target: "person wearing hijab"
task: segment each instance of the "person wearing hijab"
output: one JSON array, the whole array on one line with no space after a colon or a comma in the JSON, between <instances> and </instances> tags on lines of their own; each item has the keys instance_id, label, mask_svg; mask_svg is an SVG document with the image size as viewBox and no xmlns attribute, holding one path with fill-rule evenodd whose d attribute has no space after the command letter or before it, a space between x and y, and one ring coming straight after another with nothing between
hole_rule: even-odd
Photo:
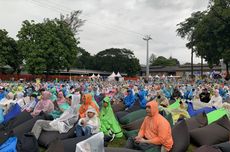
<instances>
[{"instance_id":1,"label":"person wearing hijab","mask_svg":"<svg viewBox=\"0 0 230 152\"><path fill-rule=\"evenodd\" d=\"M76 95L71 95L71 103L68 103L71 105L70 108L65 111L64 112L60 117L60 118L55 119L51 121L47 120L37 120L33 127L31 132L35 135L36 139L38 139L42 131L42 130L49 131L59 131L59 133L67 133L74 125L77 121L79 116L78 112L80 101L80 96Z\"/></svg>"},{"instance_id":2,"label":"person wearing hijab","mask_svg":"<svg viewBox=\"0 0 230 152\"><path fill-rule=\"evenodd\" d=\"M42 99L38 102L33 111L31 114L32 116L36 116L40 114L39 113L42 111L46 113L46 112L49 113L53 111L54 110L54 106L51 100L50 101L50 96L51 96L50 92L46 91L45 91L43 92L42 93Z\"/></svg>"},{"instance_id":3,"label":"person wearing hijab","mask_svg":"<svg viewBox=\"0 0 230 152\"><path fill-rule=\"evenodd\" d=\"M87 111L89 106L93 107L96 111L99 116L99 109L96 105L92 100L92 96L89 94L85 94L84 96L83 94L82 100L82 104L79 110L80 119L81 118L86 117L86 111Z\"/></svg>"},{"instance_id":4,"label":"person wearing hijab","mask_svg":"<svg viewBox=\"0 0 230 152\"><path fill-rule=\"evenodd\" d=\"M146 107L146 111L147 115L144 120L139 131L138 136L129 138L127 142L126 147L131 149L144 150L144 151L152 148L156 149L161 150L161 148L169 152L172 147L173 143L173 141L170 124L169 123L164 117L159 114L158 107L158 103L154 101L152 101L147 103Z\"/></svg>"},{"instance_id":5,"label":"person wearing hijab","mask_svg":"<svg viewBox=\"0 0 230 152\"><path fill-rule=\"evenodd\" d=\"M107 95L103 100L103 102L102 100L103 106L100 113L100 117L98 118L100 118L101 126L100 130L106 135L112 136L114 139L114 136L118 138L122 137L123 135L121 128L118 122L115 117L111 106L110 99Z\"/></svg>"},{"instance_id":6,"label":"person wearing hijab","mask_svg":"<svg viewBox=\"0 0 230 152\"><path fill-rule=\"evenodd\" d=\"M78 123L76 127L76 135L77 137L86 136L98 133L100 128L100 121L98 117L98 113L97 113L96 109L91 106L88 106L88 108L85 115L87 116L82 118L81 118Z\"/></svg>"}]
</instances>

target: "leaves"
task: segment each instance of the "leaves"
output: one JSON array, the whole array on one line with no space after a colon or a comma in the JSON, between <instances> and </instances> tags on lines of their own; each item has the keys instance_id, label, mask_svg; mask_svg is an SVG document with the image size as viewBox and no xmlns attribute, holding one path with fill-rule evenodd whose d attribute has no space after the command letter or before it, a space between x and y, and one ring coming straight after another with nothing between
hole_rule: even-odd
<instances>
[{"instance_id":1,"label":"leaves","mask_svg":"<svg viewBox=\"0 0 230 152\"><path fill-rule=\"evenodd\" d=\"M180 64L178 60L174 58L171 57L168 59L162 56L157 57L155 60L150 60L151 65L154 66L175 66Z\"/></svg>"},{"instance_id":2,"label":"leaves","mask_svg":"<svg viewBox=\"0 0 230 152\"><path fill-rule=\"evenodd\" d=\"M130 76L136 75L139 72L140 68L139 60L135 57L132 51L124 48L123 49L113 48L109 48L111 49L107 49L96 54L94 59L95 63L95 68L99 70L105 71L124 72L128 74Z\"/></svg>"},{"instance_id":3,"label":"leaves","mask_svg":"<svg viewBox=\"0 0 230 152\"><path fill-rule=\"evenodd\" d=\"M17 48L17 43L14 39L9 37L8 34L9 33L5 30L0 30L0 62L0 66L4 66L8 65L14 70L11 72L20 72L20 66L22 63L23 59L21 51Z\"/></svg>"},{"instance_id":4,"label":"leaves","mask_svg":"<svg viewBox=\"0 0 230 152\"><path fill-rule=\"evenodd\" d=\"M225 63L230 62L229 52L230 48L230 0L210 0L210 2L207 10L203 12L196 12L191 15L191 17L186 19L185 21L178 24L179 28L177 30L178 35L184 38L186 37L189 42L185 45L190 49L193 49L197 56L202 56L208 63L210 67L213 67L213 64L219 64L220 59L224 59Z\"/></svg>"},{"instance_id":5,"label":"leaves","mask_svg":"<svg viewBox=\"0 0 230 152\"><path fill-rule=\"evenodd\" d=\"M33 74L39 74L44 73L45 70L48 74L51 71L56 72L61 69L70 68L76 59L77 53L77 44L80 42L77 42L72 32L68 26L64 21L57 20L57 19L53 20L45 19L43 23L38 23L26 21L23 22L22 27L17 36L19 39L18 43L19 47L22 51L25 58L26 67L29 72Z\"/></svg>"}]
</instances>

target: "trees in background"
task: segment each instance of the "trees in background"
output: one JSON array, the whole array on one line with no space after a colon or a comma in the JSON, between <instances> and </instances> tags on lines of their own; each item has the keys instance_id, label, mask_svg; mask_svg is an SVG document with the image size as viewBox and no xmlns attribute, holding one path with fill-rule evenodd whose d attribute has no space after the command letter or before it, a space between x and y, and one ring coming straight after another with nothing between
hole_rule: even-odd
<instances>
[{"instance_id":1,"label":"trees in background","mask_svg":"<svg viewBox=\"0 0 230 152\"><path fill-rule=\"evenodd\" d=\"M209 5L207 13L204 15L202 19L198 24L194 32L195 42L194 46L198 49L197 50L196 52L198 56L203 56L210 66L211 67L213 67L213 64L219 64L221 58L226 65L227 77L229 77L229 73L230 51L230 1L228 0L210 0L210 5Z\"/></svg>"},{"instance_id":2,"label":"trees in background","mask_svg":"<svg viewBox=\"0 0 230 152\"><path fill-rule=\"evenodd\" d=\"M193 13L189 18L179 24L179 28L177 30L178 35L183 38L187 37L188 42L186 45L187 47L192 49L196 54L198 56L200 56L206 60L211 68L213 67L213 64L219 64L221 58L226 65L227 73L227 78L229 77L229 73L230 51L230 13L230 0L210 0L208 8L206 11Z\"/></svg>"},{"instance_id":3,"label":"trees in background","mask_svg":"<svg viewBox=\"0 0 230 152\"><path fill-rule=\"evenodd\" d=\"M115 48L111 48L109 49L108 49L101 51L94 56L94 68L98 70L106 71L123 72L130 76L136 75L140 70L140 66L139 61L134 55L134 53L130 50L123 48L124 49Z\"/></svg>"},{"instance_id":4,"label":"trees in background","mask_svg":"<svg viewBox=\"0 0 230 152\"><path fill-rule=\"evenodd\" d=\"M74 67L76 67L80 69L94 69L94 56L90 56L92 55L84 49L80 47L78 47L78 52L77 57L73 66Z\"/></svg>"},{"instance_id":5,"label":"trees in background","mask_svg":"<svg viewBox=\"0 0 230 152\"><path fill-rule=\"evenodd\" d=\"M155 57L157 56L153 54L150 56L150 65L153 66L173 66L180 65L180 62L175 58L169 57L168 59L162 56Z\"/></svg>"},{"instance_id":6,"label":"trees in background","mask_svg":"<svg viewBox=\"0 0 230 152\"><path fill-rule=\"evenodd\" d=\"M20 73L21 69L20 66L22 65L23 59L22 53L20 49L18 49L17 44L17 42L12 38L8 36L8 32L5 30L0 30L0 64L1 67L8 65L13 69L12 73L17 72L15 73Z\"/></svg>"},{"instance_id":7,"label":"trees in background","mask_svg":"<svg viewBox=\"0 0 230 152\"><path fill-rule=\"evenodd\" d=\"M136 75L140 71L140 67L139 60L135 57L133 52L130 50L123 48L124 49L116 48L112 48L104 50L99 52L95 55L91 56L89 52L88 52L82 48L79 48L79 51L77 59L75 65L75 67L82 69L90 69L113 72L120 72L127 73L128 76L132 76Z\"/></svg>"},{"instance_id":8,"label":"trees in background","mask_svg":"<svg viewBox=\"0 0 230 152\"><path fill-rule=\"evenodd\" d=\"M63 21L57 19L53 20L46 19L43 23L36 23L33 21L24 21L21 29L18 33L17 37L19 38L18 43L18 48L22 51L24 58L25 62L25 66L29 73L36 74L42 74L45 70L48 75L51 71L56 72L62 69L69 69L77 56L77 44L79 43L75 38L67 23Z\"/></svg>"},{"instance_id":9,"label":"trees in background","mask_svg":"<svg viewBox=\"0 0 230 152\"><path fill-rule=\"evenodd\" d=\"M196 48L194 46L194 32L198 23L199 23L202 18L204 14L204 12L202 12L199 11L197 12L191 14L191 17L188 18L184 21L178 24L179 28L176 30L178 35L184 39L185 37L188 41L188 43L186 45L187 48L190 49L191 49L191 74L193 77L193 56Z\"/></svg>"}]
</instances>

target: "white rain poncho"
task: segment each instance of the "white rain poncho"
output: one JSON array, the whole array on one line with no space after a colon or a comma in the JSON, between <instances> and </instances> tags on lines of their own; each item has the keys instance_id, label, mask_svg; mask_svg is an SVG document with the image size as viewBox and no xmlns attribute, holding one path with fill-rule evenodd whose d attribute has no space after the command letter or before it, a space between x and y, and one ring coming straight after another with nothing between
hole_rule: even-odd
<instances>
[{"instance_id":1,"label":"white rain poncho","mask_svg":"<svg viewBox=\"0 0 230 152\"><path fill-rule=\"evenodd\" d=\"M100 132L96 134L87 139L76 144L76 151L74 152L104 152L104 134L101 132Z\"/></svg>"},{"instance_id":2,"label":"white rain poncho","mask_svg":"<svg viewBox=\"0 0 230 152\"><path fill-rule=\"evenodd\" d=\"M55 129L59 131L59 133L67 133L74 125L77 121L79 116L78 111L78 110L80 106L80 95L74 95L76 94L72 95L72 100L71 107L65 111L63 113L60 117L50 122L50 126L51 126Z\"/></svg>"}]
</instances>

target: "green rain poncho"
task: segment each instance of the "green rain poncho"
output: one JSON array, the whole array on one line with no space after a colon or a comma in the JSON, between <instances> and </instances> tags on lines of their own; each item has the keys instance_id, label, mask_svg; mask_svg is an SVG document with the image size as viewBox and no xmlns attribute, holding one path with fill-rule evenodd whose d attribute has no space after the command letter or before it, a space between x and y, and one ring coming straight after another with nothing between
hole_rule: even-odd
<instances>
[{"instance_id":1,"label":"green rain poncho","mask_svg":"<svg viewBox=\"0 0 230 152\"><path fill-rule=\"evenodd\" d=\"M114 115L110 102L110 98L109 97L105 97L103 100L103 104L105 102L109 105L106 108L103 106L100 113L101 128L100 129L104 134L108 135L110 131L111 130L115 135L115 137L119 138L123 136L123 134L120 126Z\"/></svg>"}]
</instances>

